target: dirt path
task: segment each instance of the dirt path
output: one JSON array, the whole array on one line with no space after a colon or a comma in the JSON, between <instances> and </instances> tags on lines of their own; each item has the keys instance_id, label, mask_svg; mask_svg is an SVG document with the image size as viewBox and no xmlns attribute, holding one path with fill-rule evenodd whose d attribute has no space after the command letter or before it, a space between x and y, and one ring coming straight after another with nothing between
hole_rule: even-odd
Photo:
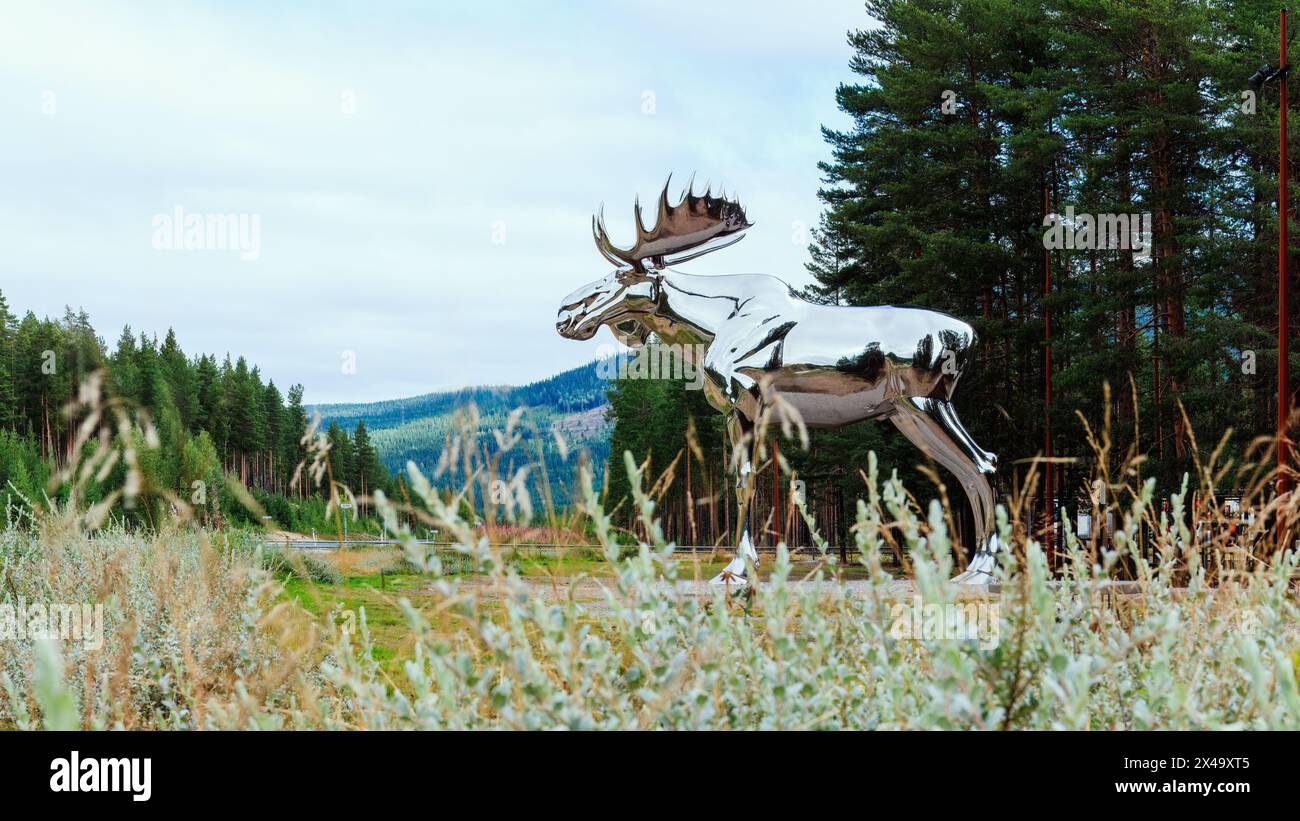
<instances>
[{"instance_id":1,"label":"dirt path","mask_svg":"<svg viewBox=\"0 0 1300 821\"><path fill-rule=\"evenodd\" d=\"M523 577L523 581L528 585L530 592L548 602L559 602L567 600L571 596L578 602L599 602L605 599L604 589L614 590L614 580L610 578L601 579L589 577L574 581L558 578ZM473 577L463 580L462 584L473 589L485 600L494 600L499 596L495 583L483 577ZM916 592L915 583L909 579L895 579L888 584L885 591L886 596L899 599L908 598ZM711 596L716 589L704 581L691 580L678 580L676 586L679 592L689 595ZM847 580L842 583L851 595L866 595L871 586L864 580ZM835 582L791 581L788 587L800 594L810 588L831 585Z\"/></svg>"}]
</instances>

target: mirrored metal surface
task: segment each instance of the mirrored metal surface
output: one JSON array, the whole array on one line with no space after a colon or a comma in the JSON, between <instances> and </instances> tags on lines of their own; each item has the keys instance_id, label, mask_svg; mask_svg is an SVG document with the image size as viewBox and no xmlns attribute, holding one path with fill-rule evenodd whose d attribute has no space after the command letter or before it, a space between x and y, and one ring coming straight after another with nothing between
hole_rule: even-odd
<instances>
[{"instance_id":1,"label":"mirrored metal surface","mask_svg":"<svg viewBox=\"0 0 1300 821\"><path fill-rule=\"evenodd\" d=\"M557 331L570 339L589 339L604 325L630 344L644 343L651 333L667 345L704 345L705 392L711 405L729 416L728 431L734 442L744 439L762 410L764 384L797 410L809 428L832 428L867 419L889 419L920 450L951 472L963 487L974 514L977 550L968 570L954 581L970 584L991 583L998 544L993 532L995 455L980 449L960 422L951 401L957 384L974 353L975 333L971 325L942 312L916 307L890 306L853 307L820 305L803 300L783 281L767 275L695 276L667 267L736 242L750 224L738 202L686 190L677 206L668 205L667 185L660 197L656 225L647 231L636 207L637 239L630 249L617 248L608 239L602 217L592 220L597 250L620 268L568 295L557 316ZM737 558L714 582L745 585L745 558L758 563L748 532L739 533ZM737 475L737 500L746 508L753 491L752 470L744 463Z\"/></svg>"}]
</instances>

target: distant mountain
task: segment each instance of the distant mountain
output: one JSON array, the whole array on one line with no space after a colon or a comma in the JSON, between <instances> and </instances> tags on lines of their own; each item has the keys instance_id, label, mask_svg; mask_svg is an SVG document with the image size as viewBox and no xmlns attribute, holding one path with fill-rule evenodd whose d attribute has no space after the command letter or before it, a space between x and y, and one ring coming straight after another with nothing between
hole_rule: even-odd
<instances>
[{"instance_id":1,"label":"distant mountain","mask_svg":"<svg viewBox=\"0 0 1300 821\"><path fill-rule=\"evenodd\" d=\"M362 419L382 461L394 475L404 471L407 460L414 461L426 475L430 474L450 433L454 432L456 411L473 403L480 413L479 437L490 453L496 449L492 431L504 429L508 415L517 408L526 408L522 421L524 441L514 447L514 459L500 471L505 474L537 457L539 442L556 504L564 505L576 487L577 451L587 449L594 467L596 482L601 483L609 449L609 424L606 420L608 381L597 374L597 361L524 386L484 386L364 404L321 404L307 409L320 414L323 428L333 420L350 432ZM559 429L570 450L567 459L562 458L553 431ZM535 470L528 483L536 499L540 474Z\"/></svg>"}]
</instances>

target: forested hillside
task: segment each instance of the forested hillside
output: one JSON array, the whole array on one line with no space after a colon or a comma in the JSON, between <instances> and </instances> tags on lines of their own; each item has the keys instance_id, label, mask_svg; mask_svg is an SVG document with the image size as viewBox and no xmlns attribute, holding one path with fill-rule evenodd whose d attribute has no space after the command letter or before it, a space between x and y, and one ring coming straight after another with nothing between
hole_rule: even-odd
<instances>
[{"instance_id":1,"label":"forested hillside","mask_svg":"<svg viewBox=\"0 0 1300 821\"><path fill-rule=\"evenodd\" d=\"M556 504L565 505L576 485L577 450L586 449L592 461L597 484L601 483L608 454L608 426L604 420L609 382L598 374L595 362L521 387L478 387L365 404L319 405L308 410L320 414L323 425L350 427L363 423L384 467L395 475L404 472L407 461L413 461L427 474L431 474L451 434L458 432L457 412L473 405L479 414L479 445L494 451L494 431L502 430L513 410L526 408L521 421L523 441L501 467L502 475L511 474L529 460L544 465ZM554 434L557 428L571 453L563 454ZM539 492L540 470L529 481L530 489Z\"/></svg>"},{"instance_id":2,"label":"forested hillside","mask_svg":"<svg viewBox=\"0 0 1300 821\"><path fill-rule=\"evenodd\" d=\"M1087 479L1089 450L1076 409L1098 424L1104 414L1104 383L1110 383L1115 459L1133 446L1148 459L1142 472L1173 488L1194 465L1190 431L1207 452L1231 429L1226 453L1240 455L1253 438L1274 430L1277 314L1277 87L1251 93L1246 79L1266 60L1277 61L1278 2L1079 2L1075 0L869 0L860 31L850 32L852 80L833 90L852 127L824 130L829 158L821 167L825 211L810 250L816 284L807 297L831 304L916 304L946 310L975 324L981 345L956 394L959 412L980 445L999 454L1004 486L1013 487L1019 461L1045 451L1049 426L1053 454L1083 461L1056 470L1056 493L1069 504ZM887 423L814 436L814 449L836 453L812 495L832 501L857 495L867 447L878 450L886 467L910 468L922 458ZM646 414L673 421L673 435L655 442L656 468L667 464L682 445L683 415L694 410L712 425L712 411L668 384L625 385L614 441L643 443ZM1151 215L1148 251L1096 243L1106 215ZM1050 251L1045 246L1045 217L1072 212L1079 242ZM687 481L684 462L664 506L679 510ZM1292 298L1288 328L1294 327L1297 300ZM1052 393L1047 402L1048 350Z\"/></svg>"},{"instance_id":3,"label":"forested hillside","mask_svg":"<svg viewBox=\"0 0 1300 821\"><path fill-rule=\"evenodd\" d=\"M157 433L155 446L139 443L143 483L140 503L127 508L118 503L114 514L124 521L155 521L169 492L193 506L205 522L250 521L251 514L230 493L226 477L245 486L278 526L300 529L329 527L324 502L331 488L290 482L307 452L301 440L309 421L302 403L302 385L293 385L284 393L243 358L205 354L188 356L173 332L162 340L125 329L111 349L96 332L86 312L67 309L62 319L39 318L29 311L19 320L0 293L0 501L8 513L12 504L44 506L47 490L56 502L65 489L46 487L52 469L82 456L72 451L80 418L65 411L89 376L98 371L105 373L104 398L143 412ZM356 494L391 487L392 482L366 439L364 427L357 424L352 435L339 429L331 432L330 474L335 482L353 488ZM124 481L121 467L91 486L89 501L94 502Z\"/></svg>"}]
</instances>

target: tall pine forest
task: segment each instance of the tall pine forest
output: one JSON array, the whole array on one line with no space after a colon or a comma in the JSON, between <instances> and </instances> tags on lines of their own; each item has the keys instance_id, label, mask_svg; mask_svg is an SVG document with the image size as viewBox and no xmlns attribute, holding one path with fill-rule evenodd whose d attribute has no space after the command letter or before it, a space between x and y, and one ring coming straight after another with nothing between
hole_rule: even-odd
<instances>
[{"instance_id":1,"label":"tall pine forest","mask_svg":"<svg viewBox=\"0 0 1300 821\"><path fill-rule=\"evenodd\" d=\"M309 423L300 384L283 391L242 358L185 354L172 331L161 341L125 328L111 349L97 334L86 312L67 309L62 319L39 319L30 310L20 320L0 293L0 503L11 522L19 509L43 508L66 499L67 487L49 487L51 473L81 455L73 451L81 418L65 409L78 398L80 386L98 371L105 375L104 394L148 419L157 436L153 446L136 448L143 478L139 501L114 505L113 518L128 525L154 525L171 504L167 492L191 505L205 525L252 523L258 506L278 526L302 531L335 529L334 518L325 516L329 484L293 479L308 452L301 440ZM368 437L363 420L350 429L329 425L328 476L360 497L377 490L398 491ZM95 504L124 482L121 464L113 472L90 483L86 501ZM248 491L257 506L250 506L233 483Z\"/></svg>"}]
</instances>

